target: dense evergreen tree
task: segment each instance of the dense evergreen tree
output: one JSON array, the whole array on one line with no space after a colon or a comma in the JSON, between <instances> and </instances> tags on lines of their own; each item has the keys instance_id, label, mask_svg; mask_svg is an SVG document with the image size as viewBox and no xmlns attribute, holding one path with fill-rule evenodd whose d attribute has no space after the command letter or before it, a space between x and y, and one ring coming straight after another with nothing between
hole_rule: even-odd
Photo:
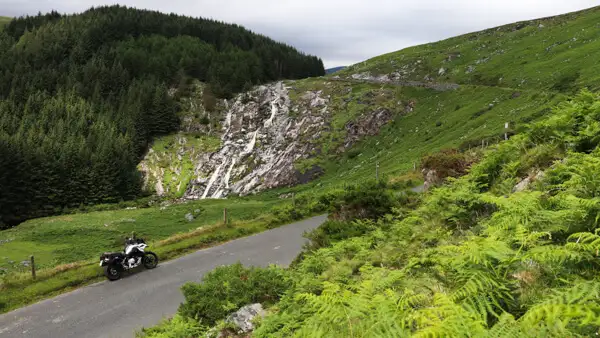
<instances>
[{"instance_id":1,"label":"dense evergreen tree","mask_svg":"<svg viewBox=\"0 0 600 338\"><path fill-rule=\"evenodd\" d=\"M29 218L59 213L65 208L77 207L82 204L110 203L137 197L140 192L140 176L136 169L137 163L153 137L175 131L178 125L176 100L168 94L170 87L183 89L191 77L210 83L214 96L226 98L252 85L283 78L297 78L324 75L323 62L316 57L304 55L291 47L253 33L239 26L208 20L116 6L91 9L81 14L63 16L56 12L14 19L0 34L0 228L12 225Z\"/></svg>"}]
</instances>

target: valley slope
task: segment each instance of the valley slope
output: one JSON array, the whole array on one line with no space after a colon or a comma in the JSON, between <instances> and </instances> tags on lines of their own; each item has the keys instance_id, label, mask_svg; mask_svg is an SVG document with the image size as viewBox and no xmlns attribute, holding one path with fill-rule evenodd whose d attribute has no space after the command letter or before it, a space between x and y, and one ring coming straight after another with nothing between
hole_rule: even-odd
<instances>
[{"instance_id":1,"label":"valley slope","mask_svg":"<svg viewBox=\"0 0 600 338\"><path fill-rule=\"evenodd\" d=\"M362 62L326 77L281 82L255 88L224 103L211 117L219 122L210 134L222 144L210 151L187 151L184 145L174 146L170 151L153 150L143 163L148 190L161 192L167 196L192 199L254 193L278 187L284 192L333 186L374 176L377 162L382 173L392 176L400 175L416 167L422 155L451 147L466 149L497 142L520 130L528 123L551 113L552 106L582 88L598 89L600 46L599 7L555 17L517 23L410 48ZM175 155L186 159L186 165L160 167L158 159ZM185 114L205 115L206 111L192 111ZM178 135L178 143L186 133ZM201 101L194 106L201 107Z\"/></svg>"}]
</instances>

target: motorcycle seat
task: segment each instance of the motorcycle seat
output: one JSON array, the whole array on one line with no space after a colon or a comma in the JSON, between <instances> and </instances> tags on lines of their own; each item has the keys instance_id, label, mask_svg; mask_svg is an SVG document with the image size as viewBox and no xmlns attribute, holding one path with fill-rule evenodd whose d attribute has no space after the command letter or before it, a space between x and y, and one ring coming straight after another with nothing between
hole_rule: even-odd
<instances>
[{"instance_id":1,"label":"motorcycle seat","mask_svg":"<svg viewBox=\"0 0 600 338\"><path fill-rule=\"evenodd\" d=\"M112 258L117 257L124 256L124 253L118 252L104 252L101 257L107 257Z\"/></svg>"}]
</instances>

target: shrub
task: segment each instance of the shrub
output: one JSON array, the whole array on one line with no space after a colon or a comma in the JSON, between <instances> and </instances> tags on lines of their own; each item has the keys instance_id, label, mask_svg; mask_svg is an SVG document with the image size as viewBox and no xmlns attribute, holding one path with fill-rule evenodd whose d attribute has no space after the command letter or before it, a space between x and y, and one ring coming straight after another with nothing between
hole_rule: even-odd
<instances>
[{"instance_id":1,"label":"shrub","mask_svg":"<svg viewBox=\"0 0 600 338\"><path fill-rule=\"evenodd\" d=\"M459 177L464 175L473 162L465 153L461 153L455 149L446 149L434 154L426 156L422 159L421 168L428 170L435 170L439 179L443 179L449 177Z\"/></svg>"},{"instance_id":2,"label":"shrub","mask_svg":"<svg viewBox=\"0 0 600 338\"><path fill-rule=\"evenodd\" d=\"M357 185L350 185L346 187L344 192L332 203L332 215L335 220L346 221L357 219L370 219L375 220L386 214L391 212L394 207L398 205L393 193L387 189L388 184L387 181L381 180L377 182L371 181Z\"/></svg>"},{"instance_id":3,"label":"shrub","mask_svg":"<svg viewBox=\"0 0 600 338\"><path fill-rule=\"evenodd\" d=\"M578 71L570 72L561 75L553 86L552 89L560 92L571 93L576 89L576 82L580 75Z\"/></svg>"},{"instance_id":4,"label":"shrub","mask_svg":"<svg viewBox=\"0 0 600 338\"><path fill-rule=\"evenodd\" d=\"M298 207L291 204L285 204L287 205L278 206L273 208L272 211L274 218L269 225L272 226L279 225L291 221L298 220L305 216L305 211L302 207Z\"/></svg>"},{"instance_id":5,"label":"shrub","mask_svg":"<svg viewBox=\"0 0 600 338\"><path fill-rule=\"evenodd\" d=\"M247 268L240 263L228 266L220 267L209 273L204 277L201 283L190 283L183 285L182 290L186 301L180 307L178 312L182 315L199 320L204 324L213 325L219 320L224 319L227 315L245 305L253 303L264 303L269 304L277 301L280 297L290 286L286 271L281 268L273 266L266 268L251 267Z\"/></svg>"},{"instance_id":6,"label":"shrub","mask_svg":"<svg viewBox=\"0 0 600 338\"><path fill-rule=\"evenodd\" d=\"M210 121L207 115L203 115L200 119L199 122L200 124L205 125L209 125L210 123Z\"/></svg>"},{"instance_id":7,"label":"shrub","mask_svg":"<svg viewBox=\"0 0 600 338\"><path fill-rule=\"evenodd\" d=\"M154 327L148 329L144 329L136 334L137 337L142 338L179 338L200 337L204 335L208 329L208 328L204 326L198 321L194 319L182 316L177 314L172 319L164 321Z\"/></svg>"},{"instance_id":8,"label":"shrub","mask_svg":"<svg viewBox=\"0 0 600 338\"><path fill-rule=\"evenodd\" d=\"M352 222L348 221L328 220L319 227L304 235L311 242L305 248L309 250L315 250L323 247L327 247L342 240L363 235L377 228L377 224L371 221L356 220Z\"/></svg>"}]
</instances>

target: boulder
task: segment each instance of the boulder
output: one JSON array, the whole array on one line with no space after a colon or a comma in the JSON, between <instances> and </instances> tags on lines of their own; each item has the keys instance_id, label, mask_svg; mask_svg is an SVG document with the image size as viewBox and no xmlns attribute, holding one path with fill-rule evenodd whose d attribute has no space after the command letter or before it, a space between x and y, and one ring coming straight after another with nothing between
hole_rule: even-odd
<instances>
[{"instance_id":1,"label":"boulder","mask_svg":"<svg viewBox=\"0 0 600 338\"><path fill-rule=\"evenodd\" d=\"M437 174L436 170L433 170L423 169L422 173L423 173L424 178L423 191L427 191L432 187L438 185L441 181L438 175Z\"/></svg>"},{"instance_id":2,"label":"boulder","mask_svg":"<svg viewBox=\"0 0 600 338\"><path fill-rule=\"evenodd\" d=\"M246 333L251 332L254 328L252 321L257 316L263 317L265 314L261 304L257 303L255 304L248 305L241 308L227 317L226 322L231 323L235 325L239 328L239 333Z\"/></svg>"},{"instance_id":3,"label":"boulder","mask_svg":"<svg viewBox=\"0 0 600 338\"><path fill-rule=\"evenodd\" d=\"M525 190L529 187L532 182L539 180L543 178L545 174L543 171L539 170L532 172L530 175L523 179L513 187L512 191L513 193L518 192L524 191Z\"/></svg>"}]
</instances>

